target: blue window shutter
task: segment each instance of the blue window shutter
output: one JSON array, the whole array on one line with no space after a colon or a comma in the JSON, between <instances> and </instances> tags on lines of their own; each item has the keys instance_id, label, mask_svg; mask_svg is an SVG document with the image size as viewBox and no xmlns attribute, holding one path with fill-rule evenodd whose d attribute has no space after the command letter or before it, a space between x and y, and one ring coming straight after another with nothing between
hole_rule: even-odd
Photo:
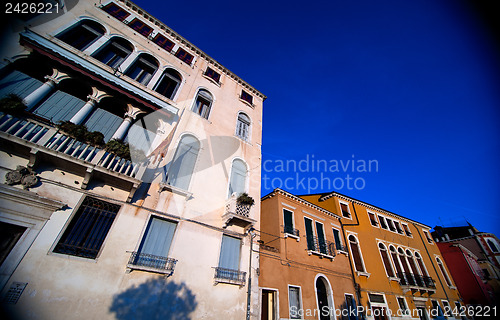
<instances>
[{"instance_id":1,"label":"blue window shutter","mask_svg":"<svg viewBox=\"0 0 500 320\"><path fill-rule=\"evenodd\" d=\"M13 71L4 78L0 80L0 98L1 98L9 94L15 94L22 98L24 98L41 86L44 83L27 75L21 72L17 71Z\"/></svg>"},{"instance_id":2,"label":"blue window shutter","mask_svg":"<svg viewBox=\"0 0 500 320\"><path fill-rule=\"evenodd\" d=\"M219 263L219 267L234 270L239 270L240 252L240 248L241 240L239 239L224 235L223 234L222 240L221 251Z\"/></svg>"},{"instance_id":3,"label":"blue window shutter","mask_svg":"<svg viewBox=\"0 0 500 320\"><path fill-rule=\"evenodd\" d=\"M153 217L150 221L147 228L145 237L139 249L139 252L142 253L165 257L168 257L170 247L176 227L175 223Z\"/></svg>"},{"instance_id":4,"label":"blue window shutter","mask_svg":"<svg viewBox=\"0 0 500 320\"><path fill-rule=\"evenodd\" d=\"M186 190L188 189L191 178L199 151L199 141L193 136L186 135L181 140L178 146L172 162L168 171L167 184Z\"/></svg>"},{"instance_id":5,"label":"blue window shutter","mask_svg":"<svg viewBox=\"0 0 500 320\"><path fill-rule=\"evenodd\" d=\"M229 197L234 193L242 194L241 193L245 192L246 181L247 173L247 169L245 163L241 160L237 159L233 161L230 180L229 189Z\"/></svg>"},{"instance_id":6,"label":"blue window shutter","mask_svg":"<svg viewBox=\"0 0 500 320\"><path fill-rule=\"evenodd\" d=\"M60 121L70 120L72 116L76 114L85 104L85 102L73 96L68 94L61 91L57 91L50 96L40 105L32 112L43 117L51 120L52 122L57 123Z\"/></svg>"},{"instance_id":7,"label":"blue window shutter","mask_svg":"<svg viewBox=\"0 0 500 320\"><path fill-rule=\"evenodd\" d=\"M104 140L107 141L111 138L121 124L123 120L122 118L107 111L99 108L97 108L90 116L86 122L84 123L87 127L90 132L95 131L101 132L104 136Z\"/></svg>"}]
</instances>

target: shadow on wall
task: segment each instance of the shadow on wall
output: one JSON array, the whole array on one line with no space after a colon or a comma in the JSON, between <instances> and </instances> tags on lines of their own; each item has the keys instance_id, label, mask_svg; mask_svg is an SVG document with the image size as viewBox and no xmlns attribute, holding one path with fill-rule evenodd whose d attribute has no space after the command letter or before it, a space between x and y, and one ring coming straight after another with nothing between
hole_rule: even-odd
<instances>
[{"instance_id":1,"label":"shadow on wall","mask_svg":"<svg viewBox=\"0 0 500 320\"><path fill-rule=\"evenodd\" d=\"M110 308L110 312L115 313L117 319L124 320L133 320L144 319L149 320L153 319L172 320L191 319L190 315L196 308L197 304L195 296L189 288L183 283L178 284L163 278L151 279L137 286L134 286L119 294L115 295L113 302Z\"/></svg>"}]
</instances>

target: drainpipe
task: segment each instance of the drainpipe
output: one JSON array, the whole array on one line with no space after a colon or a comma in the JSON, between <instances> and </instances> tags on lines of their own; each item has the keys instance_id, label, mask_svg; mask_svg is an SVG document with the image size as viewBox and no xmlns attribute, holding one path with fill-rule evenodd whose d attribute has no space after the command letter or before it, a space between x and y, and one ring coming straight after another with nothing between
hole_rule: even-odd
<instances>
[{"instance_id":1,"label":"drainpipe","mask_svg":"<svg viewBox=\"0 0 500 320\"><path fill-rule=\"evenodd\" d=\"M250 244L249 265L249 273L248 284L247 299L247 303L246 320L250 320L251 296L251 292L252 276L252 259L253 243L253 239L254 239L256 235L253 231L255 230L252 226L249 230L250 240Z\"/></svg>"}]
</instances>

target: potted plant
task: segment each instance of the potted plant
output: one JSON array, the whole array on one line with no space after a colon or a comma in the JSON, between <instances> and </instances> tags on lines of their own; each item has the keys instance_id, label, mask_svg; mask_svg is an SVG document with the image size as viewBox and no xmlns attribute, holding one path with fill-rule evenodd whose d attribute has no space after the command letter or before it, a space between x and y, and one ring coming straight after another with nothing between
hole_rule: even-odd
<instances>
[{"instance_id":1,"label":"potted plant","mask_svg":"<svg viewBox=\"0 0 500 320\"><path fill-rule=\"evenodd\" d=\"M129 160L131 159L130 152L130 148L128 143L124 143L121 141L114 139L112 139L106 143L105 150L118 156L124 159Z\"/></svg>"},{"instance_id":2,"label":"potted plant","mask_svg":"<svg viewBox=\"0 0 500 320\"><path fill-rule=\"evenodd\" d=\"M20 97L14 94L10 94L5 97L1 99L0 100L0 112L2 112L13 115L14 116L18 116L23 114L26 108L26 106L23 101Z\"/></svg>"},{"instance_id":3,"label":"potted plant","mask_svg":"<svg viewBox=\"0 0 500 320\"><path fill-rule=\"evenodd\" d=\"M255 203L254 199L246 193L242 193L237 197L236 201L238 205L246 205L250 207L254 205Z\"/></svg>"}]
</instances>

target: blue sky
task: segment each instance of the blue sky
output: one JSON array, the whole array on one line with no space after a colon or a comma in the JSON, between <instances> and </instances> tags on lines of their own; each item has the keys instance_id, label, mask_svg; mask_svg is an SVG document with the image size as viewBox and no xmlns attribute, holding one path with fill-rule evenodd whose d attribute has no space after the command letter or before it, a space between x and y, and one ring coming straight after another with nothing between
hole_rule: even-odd
<instances>
[{"instance_id":1,"label":"blue sky","mask_svg":"<svg viewBox=\"0 0 500 320\"><path fill-rule=\"evenodd\" d=\"M306 5L301 1L255 1L237 4L233 1L216 1L204 2L136 0L137 4L172 28L222 64L269 97L264 104L263 158L269 170L263 170L263 195L280 186L295 194L327 192L326 181L336 182L337 191L432 226L443 224L448 225L467 220L482 231L500 234L499 201L500 197L500 126L500 76L499 51L494 40L496 35L483 17L464 1L368 1L316 1ZM281 162L298 162L311 157L331 164L336 162L376 160L379 170L364 173L357 169L346 172L276 172ZM359 184L347 188L347 174ZM300 181L311 177L312 185L304 188ZM325 184L314 188L314 179Z\"/></svg>"}]
</instances>

